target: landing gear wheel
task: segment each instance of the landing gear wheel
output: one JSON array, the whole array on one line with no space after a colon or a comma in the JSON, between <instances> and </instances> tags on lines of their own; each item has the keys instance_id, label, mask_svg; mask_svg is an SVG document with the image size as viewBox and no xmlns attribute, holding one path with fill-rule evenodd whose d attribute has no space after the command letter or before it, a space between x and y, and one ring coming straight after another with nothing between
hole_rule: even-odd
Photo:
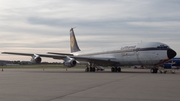
<instances>
[{"instance_id":1,"label":"landing gear wheel","mask_svg":"<svg viewBox=\"0 0 180 101\"><path fill-rule=\"evenodd\" d=\"M114 67L112 67L111 70L111 72L114 72Z\"/></svg>"},{"instance_id":2,"label":"landing gear wheel","mask_svg":"<svg viewBox=\"0 0 180 101\"><path fill-rule=\"evenodd\" d=\"M90 66L90 72L94 71L93 70L92 66L91 68Z\"/></svg>"},{"instance_id":3,"label":"landing gear wheel","mask_svg":"<svg viewBox=\"0 0 180 101\"><path fill-rule=\"evenodd\" d=\"M92 72L95 72L95 67L93 67L92 70Z\"/></svg>"},{"instance_id":4,"label":"landing gear wheel","mask_svg":"<svg viewBox=\"0 0 180 101\"><path fill-rule=\"evenodd\" d=\"M85 72L89 72L89 68L87 67L85 70Z\"/></svg>"},{"instance_id":5,"label":"landing gear wheel","mask_svg":"<svg viewBox=\"0 0 180 101\"><path fill-rule=\"evenodd\" d=\"M115 67L114 72L117 72L117 67Z\"/></svg>"},{"instance_id":6,"label":"landing gear wheel","mask_svg":"<svg viewBox=\"0 0 180 101\"><path fill-rule=\"evenodd\" d=\"M119 67L112 67L111 70L111 72L121 72L121 68Z\"/></svg>"},{"instance_id":7,"label":"landing gear wheel","mask_svg":"<svg viewBox=\"0 0 180 101\"><path fill-rule=\"evenodd\" d=\"M152 69L151 67L150 72L153 73L153 68Z\"/></svg>"},{"instance_id":8,"label":"landing gear wheel","mask_svg":"<svg viewBox=\"0 0 180 101\"><path fill-rule=\"evenodd\" d=\"M119 66L117 69L117 72L121 72L121 68Z\"/></svg>"}]
</instances>

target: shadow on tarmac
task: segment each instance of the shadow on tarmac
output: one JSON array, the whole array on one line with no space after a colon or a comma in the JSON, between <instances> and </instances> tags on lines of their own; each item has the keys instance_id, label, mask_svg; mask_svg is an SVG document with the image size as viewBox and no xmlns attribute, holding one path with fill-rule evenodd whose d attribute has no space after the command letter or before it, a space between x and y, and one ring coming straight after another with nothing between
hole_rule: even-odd
<instances>
[{"instance_id":1,"label":"shadow on tarmac","mask_svg":"<svg viewBox=\"0 0 180 101\"><path fill-rule=\"evenodd\" d=\"M150 71L126 71L118 72L104 71L88 72L87 72L79 70L73 71L75 70L70 70L66 71L58 70L57 71L53 70L46 70L42 71L44 70L40 71L34 71L36 70L32 71L25 71L31 73L31 72L36 73L110 73L115 74L113 73L117 74L128 73L133 73L138 74L136 73L140 74L139 73L143 74L147 74L148 73L149 75Z\"/></svg>"}]
</instances>

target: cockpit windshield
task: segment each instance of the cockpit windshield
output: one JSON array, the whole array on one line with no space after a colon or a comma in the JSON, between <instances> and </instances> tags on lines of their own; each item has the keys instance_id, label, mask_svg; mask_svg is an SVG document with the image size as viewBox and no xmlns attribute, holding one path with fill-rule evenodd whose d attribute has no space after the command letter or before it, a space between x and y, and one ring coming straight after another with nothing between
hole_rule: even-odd
<instances>
[{"instance_id":1,"label":"cockpit windshield","mask_svg":"<svg viewBox=\"0 0 180 101\"><path fill-rule=\"evenodd\" d=\"M163 44L156 47L159 49L166 49L170 47L166 45L165 44L164 46Z\"/></svg>"}]
</instances>

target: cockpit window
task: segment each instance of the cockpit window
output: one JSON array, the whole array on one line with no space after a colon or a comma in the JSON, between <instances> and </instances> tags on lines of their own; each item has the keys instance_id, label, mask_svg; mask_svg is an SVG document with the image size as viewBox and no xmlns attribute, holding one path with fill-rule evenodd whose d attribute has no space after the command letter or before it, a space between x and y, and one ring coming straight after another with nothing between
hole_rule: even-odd
<instances>
[{"instance_id":1,"label":"cockpit window","mask_svg":"<svg viewBox=\"0 0 180 101\"><path fill-rule=\"evenodd\" d=\"M170 48L166 45L159 45L161 46L157 46L157 48L161 49L165 49Z\"/></svg>"}]
</instances>

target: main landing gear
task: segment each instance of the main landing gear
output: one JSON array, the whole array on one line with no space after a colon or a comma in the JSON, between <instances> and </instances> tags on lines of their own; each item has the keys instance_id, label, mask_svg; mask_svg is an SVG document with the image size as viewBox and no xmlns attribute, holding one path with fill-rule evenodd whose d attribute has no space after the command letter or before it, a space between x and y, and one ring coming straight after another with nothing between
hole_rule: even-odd
<instances>
[{"instance_id":1,"label":"main landing gear","mask_svg":"<svg viewBox=\"0 0 180 101\"><path fill-rule=\"evenodd\" d=\"M95 72L95 70L96 70L94 65L90 64L91 65L86 65L85 73L86 72Z\"/></svg>"},{"instance_id":2,"label":"main landing gear","mask_svg":"<svg viewBox=\"0 0 180 101\"><path fill-rule=\"evenodd\" d=\"M86 67L85 72L95 72L96 68L95 70L95 67Z\"/></svg>"},{"instance_id":3,"label":"main landing gear","mask_svg":"<svg viewBox=\"0 0 180 101\"><path fill-rule=\"evenodd\" d=\"M87 64L86 67L85 72L95 72L97 67L97 72L99 70L103 71L104 69L104 68L100 66L96 66L95 64L91 63ZM114 66L111 68L111 72L121 72L121 68L116 66Z\"/></svg>"},{"instance_id":4,"label":"main landing gear","mask_svg":"<svg viewBox=\"0 0 180 101\"><path fill-rule=\"evenodd\" d=\"M111 70L111 72L121 72L121 68L119 67L112 67Z\"/></svg>"}]
</instances>

